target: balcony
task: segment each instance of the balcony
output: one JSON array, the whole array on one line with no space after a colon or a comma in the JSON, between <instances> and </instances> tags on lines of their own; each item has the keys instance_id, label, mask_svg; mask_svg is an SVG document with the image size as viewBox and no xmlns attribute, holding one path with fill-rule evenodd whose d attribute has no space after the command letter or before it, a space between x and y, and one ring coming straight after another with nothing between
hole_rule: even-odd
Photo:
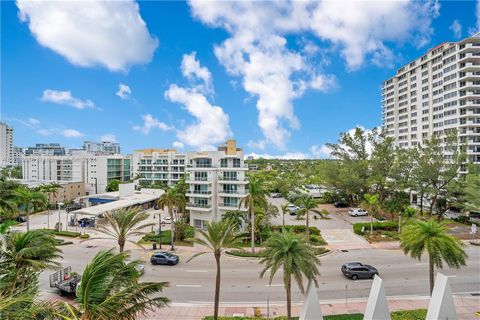
<instances>
[{"instance_id":1,"label":"balcony","mask_svg":"<svg viewBox=\"0 0 480 320\"><path fill-rule=\"evenodd\" d=\"M207 212L211 210L211 204L190 203L189 203L186 204L186 209L189 210L202 211Z\"/></svg>"},{"instance_id":2,"label":"balcony","mask_svg":"<svg viewBox=\"0 0 480 320\"><path fill-rule=\"evenodd\" d=\"M233 183L234 184L248 184L248 179L246 178L230 177L220 176L218 179L219 182L223 184Z\"/></svg>"},{"instance_id":3,"label":"balcony","mask_svg":"<svg viewBox=\"0 0 480 320\"><path fill-rule=\"evenodd\" d=\"M239 208L238 205L239 204L231 203L225 203L221 202L218 204L218 208L222 210L230 211L237 210L245 212L249 210L243 206Z\"/></svg>"},{"instance_id":4,"label":"balcony","mask_svg":"<svg viewBox=\"0 0 480 320\"><path fill-rule=\"evenodd\" d=\"M219 190L218 193L219 196L228 197L244 197L247 193L246 191L240 190Z\"/></svg>"},{"instance_id":5,"label":"balcony","mask_svg":"<svg viewBox=\"0 0 480 320\"><path fill-rule=\"evenodd\" d=\"M211 191L201 190L189 190L186 192L186 196L193 197L211 197Z\"/></svg>"}]
</instances>

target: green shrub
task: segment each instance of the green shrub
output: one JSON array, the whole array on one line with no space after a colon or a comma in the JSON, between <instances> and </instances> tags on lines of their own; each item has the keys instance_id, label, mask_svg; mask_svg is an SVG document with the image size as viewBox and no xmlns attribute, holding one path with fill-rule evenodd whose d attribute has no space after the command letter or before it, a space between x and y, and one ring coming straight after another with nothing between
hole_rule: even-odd
<instances>
[{"instance_id":1,"label":"green shrub","mask_svg":"<svg viewBox=\"0 0 480 320\"><path fill-rule=\"evenodd\" d=\"M249 257L258 258L263 257L263 252L261 251L256 251L255 254L252 254L252 252L248 250L229 250L231 251L226 251L227 254L240 257Z\"/></svg>"},{"instance_id":2,"label":"green shrub","mask_svg":"<svg viewBox=\"0 0 480 320\"><path fill-rule=\"evenodd\" d=\"M386 221L382 222L374 222L373 225L373 229L375 230L390 231L394 231L398 230L398 222L394 221ZM370 230L370 223L368 222L366 223L356 223L353 225L353 229L356 234L362 235ZM364 227L364 231L362 234L362 227Z\"/></svg>"},{"instance_id":3,"label":"green shrub","mask_svg":"<svg viewBox=\"0 0 480 320\"><path fill-rule=\"evenodd\" d=\"M78 237L80 236L80 232L68 231L59 231L52 229L47 229L47 230L55 235L59 236L70 237Z\"/></svg>"},{"instance_id":4,"label":"green shrub","mask_svg":"<svg viewBox=\"0 0 480 320\"><path fill-rule=\"evenodd\" d=\"M310 235L310 242L315 245L323 245L327 244L325 240L320 236L316 235Z\"/></svg>"},{"instance_id":5,"label":"green shrub","mask_svg":"<svg viewBox=\"0 0 480 320\"><path fill-rule=\"evenodd\" d=\"M427 310L425 309L417 309L415 310L405 310L393 312L391 314L391 319L394 320L423 320L425 319L427 314Z\"/></svg>"},{"instance_id":6,"label":"green shrub","mask_svg":"<svg viewBox=\"0 0 480 320\"><path fill-rule=\"evenodd\" d=\"M398 232L390 231L386 231L381 234L385 235L387 237L394 239L399 239L399 235Z\"/></svg>"},{"instance_id":7,"label":"green shrub","mask_svg":"<svg viewBox=\"0 0 480 320\"><path fill-rule=\"evenodd\" d=\"M90 237L89 234L81 234L80 237L82 239L88 239Z\"/></svg>"},{"instance_id":8,"label":"green shrub","mask_svg":"<svg viewBox=\"0 0 480 320\"><path fill-rule=\"evenodd\" d=\"M272 226L272 231L275 232L279 232L283 229L287 229L286 230L295 234L304 233L306 232L306 226L304 225L290 225L284 226L278 225L280 226ZM310 233L311 235L315 235L320 236L320 231L317 227L311 226L309 227Z\"/></svg>"},{"instance_id":9,"label":"green shrub","mask_svg":"<svg viewBox=\"0 0 480 320\"><path fill-rule=\"evenodd\" d=\"M154 242L159 243L160 236L154 232L150 232L150 233L144 235L140 241L147 242ZM171 232L170 230L166 230L161 232L161 243L164 244L170 244L171 238Z\"/></svg>"},{"instance_id":10,"label":"green shrub","mask_svg":"<svg viewBox=\"0 0 480 320\"><path fill-rule=\"evenodd\" d=\"M452 218L453 221L468 225L475 224L478 226L480 226L480 222L478 222L470 221L470 218L462 215L457 218Z\"/></svg>"},{"instance_id":11,"label":"green shrub","mask_svg":"<svg viewBox=\"0 0 480 320\"><path fill-rule=\"evenodd\" d=\"M316 255L320 255L328 252L331 251L323 247L314 247L315 256Z\"/></svg>"},{"instance_id":12,"label":"green shrub","mask_svg":"<svg viewBox=\"0 0 480 320\"><path fill-rule=\"evenodd\" d=\"M178 221L179 222L175 222L175 240L178 241L183 241L190 238L194 238L194 228L188 224L187 223Z\"/></svg>"}]
</instances>

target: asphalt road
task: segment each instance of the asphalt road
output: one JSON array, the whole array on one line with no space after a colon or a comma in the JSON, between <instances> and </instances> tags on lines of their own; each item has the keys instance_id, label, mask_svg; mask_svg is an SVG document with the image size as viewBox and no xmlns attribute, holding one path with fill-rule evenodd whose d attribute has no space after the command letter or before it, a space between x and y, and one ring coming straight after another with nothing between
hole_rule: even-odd
<instances>
[{"instance_id":1,"label":"asphalt road","mask_svg":"<svg viewBox=\"0 0 480 320\"><path fill-rule=\"evenodd\" d=\"M351 261L359 261L370 264L378 268L383 279L388 296L398 296L413 295L424 296L428 294L428 267L425 260L419 262L407 257L399 250L361 249L345 252L335 252L321 258L322 264L320 268L321 275L318 279L319 285L319 294L321 299L342 299L367 298L372 280L361 280L353 281L344 277L340 270L341 264ZM184 251L179 253L182 262L175 266L153 266L146 262L145 272L141 279L145 281L167 281L171 285L163 292L175 303L190 303L194 304L211 303L214 292L215 266L212 254L206 254L186 263L193 253ZM275 276L271 286L268 285L268 279L258 279L262 267L257 261L225 256L222 260L222 287L221 298L223 303L255 303L266 302L268 298L272 303L285 300L281 272ZM451 280L453 293L480 293L480 251L478 247L468 246L467 251L469 255L468 265L460 270L442 269L443 273L454 276ZM63 266L72 265L74 270L81 273L87 262L101 249L112 247L114 241L102 240L93 240L77 244L63 247ZM44 272L41 277L40 285L46 294L53 294L52 290L48 287L48 272ZM295 303L304 299L295 285L292 296ZM132 258L148 258L140 250L132 248Z\"/></svg>"}]
</instances>

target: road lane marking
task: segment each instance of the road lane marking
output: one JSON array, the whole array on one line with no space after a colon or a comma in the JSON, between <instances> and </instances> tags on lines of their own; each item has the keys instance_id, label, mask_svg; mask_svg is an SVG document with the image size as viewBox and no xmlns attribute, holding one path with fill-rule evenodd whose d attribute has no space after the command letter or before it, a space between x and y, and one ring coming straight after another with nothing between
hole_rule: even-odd
<instances>
[{"instance_id":1,"label":"road lane marking","mask_svg":"<svg viewBox=\"0 0 480 320\"><path fill-rule=\"evenodd\" d=\"M193 285L185 284L183 285L179 284L181 285L176 285L176 287L183 287L194 288L198 288L202 286L200 285Z\"/></svg>"},{"instance_id":2,"label":"road lane marking","mask_svg":"<svg viewBox=\"0 0 480 320\"><path fill-rule=\"evenodd\" d=\"M206 273L209 271L205 270L186 270L187 273Z\"/></svg>"},{"instance_id":3,"label":"road lane marking","mask_svg":"<svg viewBox=\"0 0 480 320\"><path fill-rule=\"evenodd\" d=\"M264 286L266 287L282 287L285 285L283 284L274 284L268 285L268 284Z\"/></svg>"}]
</instances>

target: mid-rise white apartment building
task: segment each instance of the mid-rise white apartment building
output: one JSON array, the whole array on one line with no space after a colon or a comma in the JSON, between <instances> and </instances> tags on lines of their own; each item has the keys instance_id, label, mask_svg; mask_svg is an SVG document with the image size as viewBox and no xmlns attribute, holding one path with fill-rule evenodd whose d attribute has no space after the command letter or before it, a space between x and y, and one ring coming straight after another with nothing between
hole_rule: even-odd
<instances>
[{"instance_id":1,"label":"mid-rise white apartment building","mask_svg":"<svg viewBox=\"0 0 480 320\"><path fill-rule=\"evenodd\" d=\"M187 154L182 154L178 153L173 149L143 149L139 150L135 150L132 157L132 177L139 177L139 184L145 186L159 184L163 184L167 186L175 185L180 179L184 178L186 170L185 169L188 161L187 158Z\"/></svg>"},{"instance_id":2,"label":"mid-rise white apartment building","mask_svg":"<svg viewBox=\"0 0 480 320\"><path fill-rule=\"evenodd\" d=\"M82 181L85 185L85 191L87 195L106 192L108 182L113 180L126 181L131 180L131 160L129 156L114 155L108 156L101 156L83 155L81 156L25 156L22 160L22 167L23 179L30 180L69 181Z\"/></svg>"},{"instance_id":3,"label":"mid-rise white apartment building","mask_svg":"<svg viewBox=\"0 0 480 320\"><path fill-rule=\"evenodd\" d=\"M5 123L0 122L0 168L10 165L14 162L13 160L13 134L14 130Z\"/></svg>"},{"instance_id":4,"label":"mid-rise white apartment building","mask_svg":"<svg viewBox=\"0 0 480 320\"><path fill-rule=\"evenodd\" d=\"M222 215L226 212L239 209L238 205L241 198L248 194L248 182L245 174L248 170L244 163L244 155L242 149L237 148L235 140L230 140L224 145L219 146L217 151L209 151L188 153L187 179L186 182L190 185L186 195L189 199L188 203L186 207L190 212L190 224L197 228L204 228L206 222L216 221L221 220ZM247 211L242 206L241 210Z\"/></svg>"},{"instance_id":5,"label":"mid-rise white apartment building","mask_svg":"<svg viewBox=\"0 0 480 320\"><path fill-rule=\"evenodd\" d=\"M432 49L419 58L400 68L395 76L382 83L382 126L389 136L394 137L396 145L402 147L413 147L434 135L441 138L454 131L458 134L460 142L465 144L468 157L471 162L480 163L480 33L460 41L443 43Z\"/></svg>"}]
</instances>

